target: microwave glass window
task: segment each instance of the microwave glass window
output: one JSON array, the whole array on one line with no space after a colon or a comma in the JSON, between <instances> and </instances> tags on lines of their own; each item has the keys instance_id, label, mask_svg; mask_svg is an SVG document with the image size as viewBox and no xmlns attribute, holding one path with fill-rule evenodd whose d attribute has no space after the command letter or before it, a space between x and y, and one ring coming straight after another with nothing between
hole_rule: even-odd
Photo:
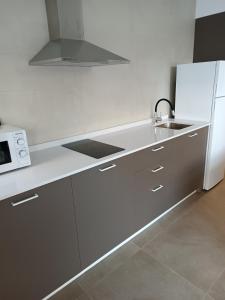
<instances>
[{"instance_id":1,"label":"microwave glass window","mask_svg":"<svg viewBox=\"0 0 225 300\"><path fill-rule=\"evenodd\" d=\"M9 146L7 141L3 141L1 142L0 143L0 165L2 165L7 164L12 162L10 153Z\"/></svg>"}]
</instances>

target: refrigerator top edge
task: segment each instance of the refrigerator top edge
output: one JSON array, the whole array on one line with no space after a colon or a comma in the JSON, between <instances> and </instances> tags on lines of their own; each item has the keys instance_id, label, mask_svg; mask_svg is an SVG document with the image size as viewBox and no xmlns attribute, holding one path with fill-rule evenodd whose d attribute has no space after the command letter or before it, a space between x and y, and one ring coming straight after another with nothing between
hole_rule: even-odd
<instances>
[{"instance_id":1,"label":"refrigerator top edge","mask_svg":"<svg viewBox=\"0 0 225 300\"><path fill-rule=\"evenodd\" d=\"M181 64L177 64L177 67L181 66L192 65L196 65L211 64L217 64L224 63L225 65L225 60L216 60L218 61L213 61L201 62L187 63Z\"/></svg>"}]
</instances>

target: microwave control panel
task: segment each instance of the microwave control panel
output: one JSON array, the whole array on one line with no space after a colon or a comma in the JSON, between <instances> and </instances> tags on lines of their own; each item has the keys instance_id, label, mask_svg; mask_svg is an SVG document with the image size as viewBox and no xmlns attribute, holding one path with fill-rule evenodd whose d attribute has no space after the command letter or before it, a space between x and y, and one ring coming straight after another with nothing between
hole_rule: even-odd
<instances>
[{"instance_id":1,"label":"microwave control panel","mask_svg":"<svg viewBox=\"0 0 225 300\"><path fill-rule=\"evenodd\" d=\"M20 166L27 166L31 164L29 150L26 135L25 131L19 131L13 133L13 141L15 152L17 159L18 162Z\"/></svg>"}]
</instances>

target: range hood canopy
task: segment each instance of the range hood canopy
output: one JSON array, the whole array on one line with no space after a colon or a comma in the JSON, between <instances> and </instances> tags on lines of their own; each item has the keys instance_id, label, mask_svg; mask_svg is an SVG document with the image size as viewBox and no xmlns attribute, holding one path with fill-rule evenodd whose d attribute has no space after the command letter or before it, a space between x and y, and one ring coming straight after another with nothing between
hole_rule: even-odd
<instances>
[{"instance_id":1,"label":"range hood canopy","mask_svg":"<svg viewBox=\"0 0 225 300\"><path fill-rule=\"evenodd\" d=\"M102 48L88 42L84 40L84 30L82 6L82 0L45 0L47 13L50 40L44 48L35 56L30 60L29 64L39 66L82 66L86 67L103 65L122 64L128 63L130 61Z\"/></svg>"}]
</instances>

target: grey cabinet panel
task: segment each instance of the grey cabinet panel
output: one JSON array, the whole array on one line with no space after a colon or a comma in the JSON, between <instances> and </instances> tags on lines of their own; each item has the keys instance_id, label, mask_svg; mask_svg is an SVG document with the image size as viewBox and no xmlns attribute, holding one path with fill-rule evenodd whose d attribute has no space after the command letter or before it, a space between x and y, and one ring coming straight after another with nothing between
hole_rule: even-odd
<instances>
[{"instance_id":1,"label":"grey cabinet panel","mask_svg":"<svg viewBox=\"0 0 225 300\"><path fill-rule=\"evenodd\" d=\"M112 163L104 165L99 168L94 168L88 171L83 172L73 177L73 184L76 207L79 242L82 266L84 268L97 259L106 253L115 246L124 240L135 231L135 226L132 201L130 194L131 181L126 169L120 166L120 160L111 162L117 166L102 173L99 169L108 168Z\"/></svg>"},{"instance_id":2,"label":"grey cabinet panel","mask_svg":"<svg viewBox=\"0 0 225 300\"><path fill-rule=\"evenodd\" d=\"M207 127L185 135L176 140L175 148L176 154L176 158L175 162L177 167L173 171L176 176L176 191L180 199L184 198L187 195L196 189L203 187L204 174L206 154L207 143L208 133L208 127Z\"/></svg>"},{"instance_id":3,"label":"grey cabinet panel","mask_svg":"<svg viewBox=\"0 0 225 300\"><path fill-rule=\"evenodd\" d=\"M78 253L77 238L75 227L74 210L72 195L71 183L70 179L65 179L14 197L0 203L0 295L0 299L9 300L15 299L32 300L39 300L51 292L71 278L80 271L80 262ZM27 202L20 202L34 196L37 193L39 197ZM17 203L14 207L10 203Z\"/></svg>"}]
</instances>

